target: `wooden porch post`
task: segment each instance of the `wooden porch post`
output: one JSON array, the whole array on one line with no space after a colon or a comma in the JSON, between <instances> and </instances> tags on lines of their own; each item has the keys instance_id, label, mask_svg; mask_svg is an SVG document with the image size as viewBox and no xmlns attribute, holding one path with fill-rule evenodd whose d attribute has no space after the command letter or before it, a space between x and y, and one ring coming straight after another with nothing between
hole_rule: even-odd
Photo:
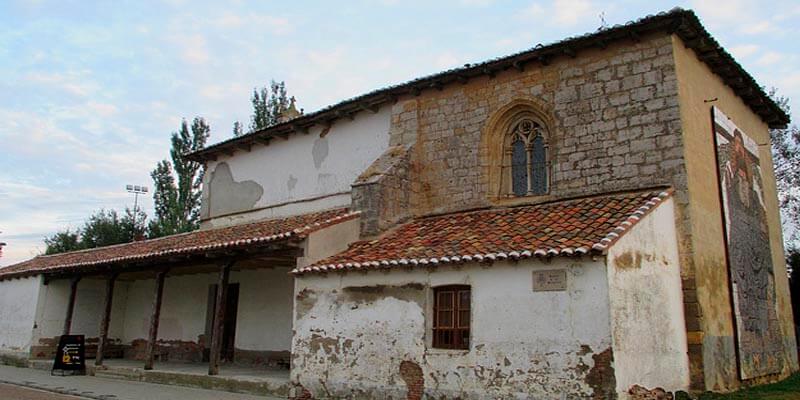
<instances>
[{"instance_id":1,"label":"wooden porch post","mask_svg":"<svg viewBox=\"0 0 800 400\"><path fill-rule=\"evenodd\" d=\"M71 279L70 288L70 293L68 301L66 313L65 320L62 332L62 335L69 335L71 328L77 291L78 284L81 278L79 277L75 277Z\"/></svg>"},{"instance_id":2,"label":"wooden porch post","mask_svg":"<svg viewBox=\"0 0 800 400\"><path fill-rule=\"evenodd\" d=\"M209 366L208 375L217 375L219 372L219 363L222 344L222 334L224 323L227 294L227 289L230 271L233 262L227 262L221 265L220 270L216 296L214 316L212 327L212 333L209 362Z\"/></svg>"},{"instance_id":3,"label":"wooden porch post","mask_svg":"<svg viewBox=\"0 0 800 400\"><path fill-rule=\"evenodd\" d=\"M107 345L107 338L110 321L110 316L113 304L113 294L115 282L117 278L117 274L115 273L108 277L106 284L105 301L105 308L100 327L99 339L96 356L95 365L100 366L103 364L104 351Z\"/></svg>"},{"instance_id":4,"label":"wooden porch post","mask_svg":"<svg viewBox=\"0 0 800 400\"><path fill-rule=\"evenodd\" d=\"M157 273L153 305L151 316L148 342L146 348L146 355L144 369L147 370L152 370L154 362L154 351L155 351L159 325L160 311L162 303L164 283L167 272L166 270Z\"/></svg>"}]
</instances>

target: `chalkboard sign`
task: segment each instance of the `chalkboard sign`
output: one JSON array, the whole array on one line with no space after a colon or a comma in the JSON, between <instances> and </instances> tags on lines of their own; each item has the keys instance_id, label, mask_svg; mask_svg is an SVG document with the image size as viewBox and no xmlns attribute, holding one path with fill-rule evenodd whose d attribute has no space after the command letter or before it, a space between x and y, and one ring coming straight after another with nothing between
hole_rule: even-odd
<instances>
[{"instance_id":1,"label":"chalkboard sign","mask_svg":"<svg viewBox=\"0 0 800 400\"><path fill-rule=\"evenodd\" d=\"M85 374L86 367L85 360L85 344L84 335L62 335L60 338L51 374L58 370L64 375L66 371L70 371L70 374Z\"/></svg>"}]
</instances>

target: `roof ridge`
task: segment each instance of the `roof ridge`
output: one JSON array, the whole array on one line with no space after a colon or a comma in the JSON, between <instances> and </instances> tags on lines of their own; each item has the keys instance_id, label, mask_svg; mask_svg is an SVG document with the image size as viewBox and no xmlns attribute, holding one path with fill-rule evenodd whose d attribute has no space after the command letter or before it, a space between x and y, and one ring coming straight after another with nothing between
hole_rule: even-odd
<instances>
[{"instance_id":1,"label":"roof ridge","mask_svg":"<svg viewBox=\"0 0 800 400\"><path fill-rule=\"evenodd\" d=\"M769 97L750 74L719 44L703 26L696 14L690 9L676 7L669 10L649 15L624 23L551 42L545 45L541 44L510 54L426 75L347 98L296 118L264 129L221 141L186 155L199 162L208 154L214 153L227 146L233 147L261 136L271 137L278 133L286 134L328 121L379 105L407 94L443 84L451 83L459 78L470 78L511 68L514 63L524 63L563 55L563 48L589 46L591 41L607 43L636 35L636 30L649 32L664 31L677 34L684 41L686 46L693 49L704 46L705 50L716 52L721 64L728 64L733 70L732 75L725 76L704 58L700 59L727 84L729 76L734 81L744 80L744 85L729 85L738 94L747 91L755 94L739 95L751 109L757 107L751 100L766 103L767 109L762 113L753 111L769 124L775 126L788 123L789 117ZM439 81L439 80L456 76L452 80Z\"/></svg>"}]
</instances>

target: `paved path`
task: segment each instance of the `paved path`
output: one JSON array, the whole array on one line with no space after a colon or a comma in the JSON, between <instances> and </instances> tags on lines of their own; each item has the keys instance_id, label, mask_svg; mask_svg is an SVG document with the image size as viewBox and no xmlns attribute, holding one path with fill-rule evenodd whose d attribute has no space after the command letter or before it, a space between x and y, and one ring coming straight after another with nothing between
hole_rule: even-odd
<instances>
[{"instance_id":1,"label":"paved path","mask_svg":"<svg viewBox=\"0 0 800 400\"><path fill-rule=\"evenodd\" d=\"M79 400L84 399L78 397L53 393L14 385L0 384L0 399L15 400Z\"/></svg>"},{"instance_id":2,"label":"paved path","mask_svg":"<svg viewBox=\"0 0 800 400\"><path fill-rule=\"evenodd\" d=\"M202 400L280 400L276 397L265 397L175 386L84 376L51 376L49 371L0 365L0 399L14 399L18 398L5 395L3 390L14 390L3 384L14 384L79 396L90 399L127 400L168 400L179 399ZM42 400L46 399L61 400L74 399L74 397L23 397L23 394L18 394L20 399ZM27 394L33 396L41 393Z\"/></svg>"}]
</instances>

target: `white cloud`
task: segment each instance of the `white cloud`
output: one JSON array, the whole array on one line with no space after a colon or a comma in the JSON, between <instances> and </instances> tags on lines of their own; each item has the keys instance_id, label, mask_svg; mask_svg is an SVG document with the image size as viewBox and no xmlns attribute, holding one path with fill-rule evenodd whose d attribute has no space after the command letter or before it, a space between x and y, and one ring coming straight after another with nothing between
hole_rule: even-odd
<instances>
[{"instance_id":1,"label":"white cloud","mask_svg":"<svg viewBox=\"0 0 800 400\"><path fill-rule=\"evenodd\" d=\"M550 25L573 26L592 18L598 18L599 12L595 5L589 0L554 0L551 4L544 5L540 2L534 2L523 9L517 14L520 18L531 21L535 21L539 23L545 23Z\"/></svg>"},{"instance_id":2,"label":"white cloud","mask_svg":"<svg viewBox=\"0 0 800 400\"><path fill-rule=\"evenodd\" d=\"M69 71L65 73L57 72L31 72L26 74L23 78L25 82L41 85L45 85L57 88L71 94L84 97L91 95L99 88L98 84L94 82L87 77L89 71Z\"/></svg>"},{"instance_id":3,"label":"white cloud","mask_svg":"<svg viewBox=\"0 0 800 400\"><path fill-rule=\"evenodd\" d=\"M741 26L741 31L746 34L754 35L768 33L773 32L777 32L778 30L776 26L773 22L766 20L759 21L755 21L742 27Z\"/></svg>"},{"instance_id":4,"label":"white cloud","mask_svg":"<svg viewBox=\"0 0 800 400\"><path fill-rule=\"evenodd\" d=\"M768 8L757 2L742 0L692 0L692 6L709 26L715 30L730 30L749 35L756 35L770 33L780 33L785 30L776 22L780 20L780 15L786 11L786 4L776 0Z\"/></svg>"},{"instance_id":5,"label":"white cloud","mask_svg":"<svg viewBox=\"0 0 800 400\"><path fill-rule=\"evenodd\" d=\"M206 63L210 57L205 37L200 34L190 34L192 35L176 36L173 41L182 49L182 54L183 58L187 63L197 65Z\"/></svg>"},{"instance_id":6,"label":"white cloud","mask_svg":"<svg viewBox=\"0 0 800 400\"><path fill-rule=\"evenodd\" d=\"M463 58L456 55L451 52L445 52L437 56L434 65L439 69L448 69L456 67L463 63Z\"/></svg>"},{"instance_id":7,"label":"white cloud","mask_svg":"<svg viewBox=\"0 0 800 400\"><path fill-rule=\"evenodd\" d=\"M733 55L738 58L747 58L754 55L760 50L760 46L753 44L745 44L731 47L730 50Z\"/></svg>"},{"instance_id":8,"label":"white cloud","mask_svg":"<svg viewBox=\"0 0 800 400\"><path fill-rule=\"evenodd\" d=\"M527 7L522 10L517 15L526 19L537 19L544 16L545 12L545 8L538 2L534 2Z\"/></svg>"},{"instance_id":9,"label":"white cloud","mask_svg":"<svg viewBox=\"0 0 800 400\"><path fill-rule=\"evenodd\" d=\"M265 29L277 35L281 35L286 34L292 31L292 26L287 18L277 17L271 15L257 14L248 14L244 16L230 12L226 12L216 19L211 20L211 25L218 28L227 29L240 29L249 26L259 30Z\"/></svg>"},{"instance_id":10,"label":"white cloud","mask_svg":"<svg viewBox=\"0 0 800 400\"><path fill-rule=\"evenodd\" d=\"M769 51L759 58L759 59L756 63L762 66L769 66L777 64L781 62L786 58L783 54L773 51Z\"/></svg>"},{"instance_id":11,"label":"white cloud","mask_svg":"<svg viewBox=\"0 0 800 400\"><path fill-rule=\"evenodd\" d=\"M553 6L555 14L555 20L557 23L569 25L574 25L582 21L587 18L594 17L596 13L593 4L588 0L555 0Z\"/></svg>"},{"instance_id":12,"label":"white cloud","mask_svg":"<svg viewBox=\"0 0 800 400\"><path fill-rule=\"evenodd\" d=\"M460 0L460 3L467 6L476 6L483 7L491 5L494 3L494 0Z\"/></svg>"}]
</instances>

